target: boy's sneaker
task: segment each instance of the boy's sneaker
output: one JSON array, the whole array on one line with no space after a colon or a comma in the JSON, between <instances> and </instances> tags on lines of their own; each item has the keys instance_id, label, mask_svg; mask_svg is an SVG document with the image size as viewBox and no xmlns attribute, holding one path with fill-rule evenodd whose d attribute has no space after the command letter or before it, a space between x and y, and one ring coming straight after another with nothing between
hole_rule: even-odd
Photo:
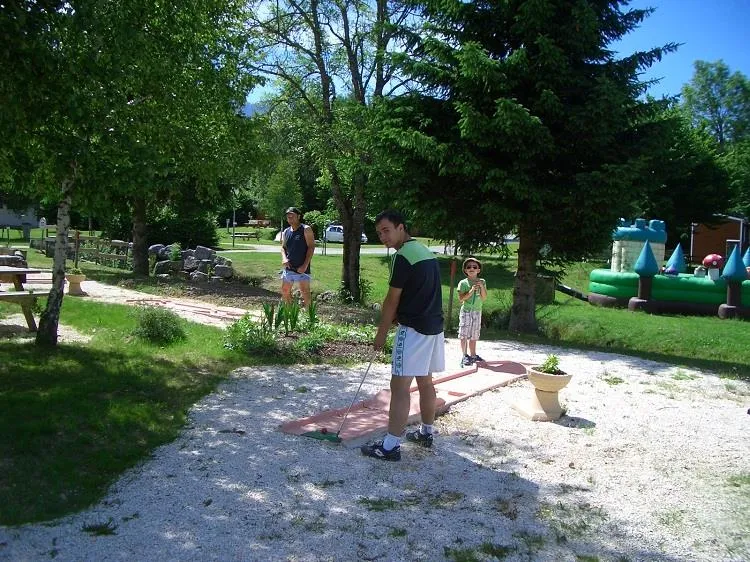
<instances>
[{"instance_id":1,"label":"boy's sneaker","mask_svg":"<svg viewBox=\"0 0 750 562\"><path fill-rule=\"evenodd\" d=\"M461 361L461 367L470 366L473 364L473 358L467 354L466 356L465 354Z\"/></svg>"},{"instance_id":2,"label":"boy's sneaker","mask_svg":"<svg viewBox=\"0 0 750 562\"><path fill-rule=\"evenodd\" d=\"M383 441L380 440L373 443L364 445L360 448L363 455L373 457L381 460L392 461L400 461L401 459L400 446L397 446L390 450L385 450L383 446Z\"/></svg>"},{"instance_id":3,"label":"boy's sneaker","mask_svg":"<svg viewBox=\"0 0 750 562\"><path fill-rule=\"evenodd\" d=\"M477 355L472 356L472 360L474 363L479 362L485 362L485 360L481 357Z\"/></svg>"},{"instance_id":4,"label":"boy's sneaker","mask_svg":"<svg viewBox=\"0 0 750 562\"><path fill-rule=\"evenodd\" d=\"M424 434L418 429L411 431L407 431L405 436L407 441L417 443L422 446L428 448L432 447L433 441L433 434Z\"/></svg>"}]
</instances>

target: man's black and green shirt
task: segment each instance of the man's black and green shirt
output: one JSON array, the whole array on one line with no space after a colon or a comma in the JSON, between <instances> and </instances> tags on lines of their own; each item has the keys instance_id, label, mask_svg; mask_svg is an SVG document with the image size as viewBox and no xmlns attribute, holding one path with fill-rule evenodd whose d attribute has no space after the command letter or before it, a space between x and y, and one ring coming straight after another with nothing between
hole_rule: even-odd
<instances>
[{"instance_id":1,"label":"man's black and green shirt","mask_svg":"<svg viewBox=\"0 0 750 562\"><path fill-rule=\"evenodd\" d=\"M440 334L444 329L444 321L442 307L442 295L440 273L437 259L429 249L414 239L410 239L395 253L392 259L389 286L403 290L397 310L397 319L400 324L408 326L425 335Z\"/></svg>"}]
</instances>

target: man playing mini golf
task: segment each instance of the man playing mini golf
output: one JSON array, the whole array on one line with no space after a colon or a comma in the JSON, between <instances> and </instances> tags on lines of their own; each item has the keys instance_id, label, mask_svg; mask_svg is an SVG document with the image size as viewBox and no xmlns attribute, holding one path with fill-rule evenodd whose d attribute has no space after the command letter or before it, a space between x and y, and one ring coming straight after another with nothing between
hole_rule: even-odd
<instances>
[{"instance_id":1,"label":"man playing mini golf","mask_svg":"<svg viewBox=\"0 0 750 562\"><path fill-rule=\"evenodd\" d=\"M374 343L375 350L382 350L392 324L397 324L392 356L391 398L390 402L388 432L383 439L361 447L362 454L383 460L396 461L401 459L400 442L409 414L411 381L416 378L420 398L421 428L406 433L406 440L431 448L433 441L433 425L436 407L436 396L432 374L444 370L444 343L441 280L438 262L430 250L409 235L403 216L395 210L382 211L376 218L375 226L380 240L385 246L397 250L392 259L388 292L382 306L381 317Z\"/></svg>"}]
</instances>

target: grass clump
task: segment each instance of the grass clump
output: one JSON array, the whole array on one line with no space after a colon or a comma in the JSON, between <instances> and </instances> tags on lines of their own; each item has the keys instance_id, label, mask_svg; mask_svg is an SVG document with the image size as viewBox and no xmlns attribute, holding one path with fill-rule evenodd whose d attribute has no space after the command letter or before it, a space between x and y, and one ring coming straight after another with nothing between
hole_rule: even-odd
<instances>
[{"instance_id":1,"label":"grass clump","mask_svg":"<svg viewBox=\"0 0 750 562\"><path fill-rule=\"evenodd\" d=\"M316 331L311 332L303 335L297 340L296 345L297 349L304 354L309 355L314 355L320 352L324 347L326 343L326 338L320 333Z\"/></svg>"},{"instance_id":2,"label":"grass clump","mask_svg":"<svg viewBox=\"0 0 750 562\"><path fill-rule=\"evenodd\" d=\"M735 475L730 476L727 480L730 486L740 488L750 488L750 471L746 473L742 473ZM748 490L750 493L750 489Z\"/></svg>"},{"instance_id":3,"label":"grass clump","mask_svg":"<svg viewBox=\"0 0 750 562\"><path fill-rule=\"evenodd\" d=\"M178 315L171 311L163 308L155 307L137 307L136 312L137 324L132 334L141 339L155 344L164 345L169 345L185 339L186 335L184 326L184 322Z\"/></svg>"},{"instance_id":4,"label":"grass clump","mask_svg":"<svg viewBox=\"0 0 750 562\"><path fill-rule=\"evenodd\" d=\"M602 376L602 380L611 386L615 386L621 384L622 384L626 381L623 378L616 376L606 374Z\"/></svg>"},{"instance_id":5,"label":"grass clump","mask_svg":"<svg viewBox=\"0 0 750 562\"><path fill-rule=\"evenodd\" d=\"M102 536L115 535L116 533L117 525L115 525L112 518L109 518L107 522L101 523L86 524L82 528L83 531L93 536Z\"/></svg>"}]
</instances>

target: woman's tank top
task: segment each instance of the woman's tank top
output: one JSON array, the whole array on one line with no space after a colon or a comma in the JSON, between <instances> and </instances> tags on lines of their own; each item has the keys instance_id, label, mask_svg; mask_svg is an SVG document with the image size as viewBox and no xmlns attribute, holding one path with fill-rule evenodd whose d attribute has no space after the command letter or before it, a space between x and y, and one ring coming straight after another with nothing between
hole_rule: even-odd
<instances>
[{"instance_id":1,"label":"woman's tank top","mask_svg":"<svg viewBox=\"0 0 750 562\"><path fill-rule=\"evenodd\" d=\"M287 227L284 232L284 245L289 263L288 268L295 270L304 263L307 254L308 248L304 233L305 225L301 224L296 230L292 231L291 227ZM310 265L304 273L310 274Z\"/></svg>"}]
</instances>

